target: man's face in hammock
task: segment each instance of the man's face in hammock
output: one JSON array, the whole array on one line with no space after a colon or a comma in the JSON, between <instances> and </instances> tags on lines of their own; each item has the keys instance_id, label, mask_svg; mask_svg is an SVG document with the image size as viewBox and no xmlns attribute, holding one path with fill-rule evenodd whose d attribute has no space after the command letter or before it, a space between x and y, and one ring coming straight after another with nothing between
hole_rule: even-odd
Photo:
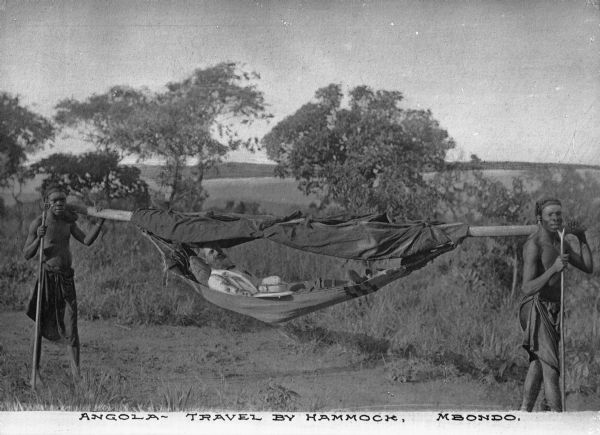
<instances>
[{"instance_id":1,"label":"man's face in hammock","mask_svg":"<svg viewBox=\"0 0 600 435\"><path fill-rule=\"evenodd\" d=\"M557 231L561 229L563 225L562 210L562 206L555 204L546 205L542 210L541 218L543 227L549 231Z\"/></svg>"},{"instance_id":2,"label":"man's face in hammock","mask_svg":"<svg viewBox=\"0 0 600 435\"><path fill-rule=\"evenodd\" d=\"M205 248L201 248L199 252L209 266L214 269L227 269L235 266L234 264L220 248L216 247L207 247Z\"/></svg>"}]
</instances>

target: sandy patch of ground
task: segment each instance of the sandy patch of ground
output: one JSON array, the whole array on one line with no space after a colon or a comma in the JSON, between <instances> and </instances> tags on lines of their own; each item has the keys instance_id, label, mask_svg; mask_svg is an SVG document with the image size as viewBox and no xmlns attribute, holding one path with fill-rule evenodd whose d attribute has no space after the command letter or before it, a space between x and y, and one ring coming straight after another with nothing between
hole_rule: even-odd
<instances>
[{"instance_id":1,"label":"sandy patch of ground","mask_svg":"<svg viewBox=\"0 0 600 435\"><path fill-rule=\"evenodd\" d=\"M293 337L281 327L255 326L241 332L229 331L219 327L126 326L110 321L79 321L82 346L82 373L86 390L76 405L120 409L143 408L148 409L321 410L422 410L475 409L510 410L517 406L520 393L514 384L495 384L462 376L423 382L400 382L391 378L385 357L365 359L364 355L334 344L322 346ZM30 364L29 351L33 323L23 313L3 312L0 316L0 398L5 403L44 403L56 405L56 399L68 404L70 396L78 394L69 380L67 359L63 348L44 341L42 371L46 381L45 392L37 396L33 395L27 385ZM597 409L587 400L587 406L578 405L578 409Z\"/></svg>"}]
</instances>

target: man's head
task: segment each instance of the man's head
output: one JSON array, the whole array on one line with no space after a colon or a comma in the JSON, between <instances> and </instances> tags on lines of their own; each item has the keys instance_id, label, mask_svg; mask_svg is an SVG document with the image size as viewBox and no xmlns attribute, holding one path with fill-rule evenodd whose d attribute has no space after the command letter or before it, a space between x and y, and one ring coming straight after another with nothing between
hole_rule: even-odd
<instances>
[{"instance_id":1,"label":"man's head","mask_svg":"<svg viewBox=\"0 0 600 435\"><path fill-rule=\"evenodd\" d=\"M58 185L51 185L46 188L44 195L44 201L49 205L51 212L55 215L59 216L64 214L67 196L66 190L62 187Z\"/></svg>"},{"instance_id":2,"label":"man's head","mask_svg":"<svg viewBox=\"0 0 600 435\"><path fill-rule=\"evenodd\" d=\"M214 269L228 269L236 265L232 262L226 255L221 248L215 245L208 245L198 250L198 256L204 259L209 266Z\"/></svg>"},{"instance_id":3,"label":"man's head","mask_svg":"<svg viewBox=\"0 0 600 435\"><path fill-rule=\"evenodd\" d=\"M537 220L546 230L553 232L557 231L563 226L562 209L561 202L555 198L544 198L536 202L535 211Z\"/></svg>"}]
</instances>

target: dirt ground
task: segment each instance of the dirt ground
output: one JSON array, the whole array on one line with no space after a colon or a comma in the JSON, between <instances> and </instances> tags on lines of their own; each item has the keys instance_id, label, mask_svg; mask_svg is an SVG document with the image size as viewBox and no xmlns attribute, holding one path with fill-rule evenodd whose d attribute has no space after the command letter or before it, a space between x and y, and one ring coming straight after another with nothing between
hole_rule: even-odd
<instances>
[{"instance_id":1,"label":"dirt ground","mask_svg":"<svg viewBox=\"0 0 600 435\"><path fill-rule=\"evenodd\" d=\"M389 377L389 363L384 357L367 359L334 343L321 345L292 336L281 327L251 327L246 331L232 331L212 326L125 326L109 321L80 321L82 375L87 388L83 405L102 408L190 409L281 410L434 410L470 409L511 410L518 405L520 387L514 384L498 384L461 376L422 382L402 382ZM24 404L41 398L31 394L27 384L30 364L29 351L33 323L21 312L2 312L0 316L0 395L3 401L17 400ZM73 390L68 374L68 364L63 347L44 341L42 367L47 397L58 397L62 403L69 403L68 397ZM571 399L571 409L598 409L598 404L575 397ZM50 398L43 403L53 403Z\"/></svg>"}]
</instances>

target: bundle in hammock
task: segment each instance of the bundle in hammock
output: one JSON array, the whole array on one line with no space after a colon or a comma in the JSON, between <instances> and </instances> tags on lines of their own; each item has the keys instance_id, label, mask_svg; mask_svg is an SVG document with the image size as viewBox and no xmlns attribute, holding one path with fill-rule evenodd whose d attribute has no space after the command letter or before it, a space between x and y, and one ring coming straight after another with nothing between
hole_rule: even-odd
<instances>
[{"instance_id":1,"label":"bundle in hammock","mask_svg":"<svg viewBox=\"0 0 600 435\"><path fill-rule=\"evenodd\" d=\"M208 301L223 308L247 315L269 323L283 322L319 309L372 293L419 268L436 257L455 248L467 236L468 226L463 224L448 224L421 222L399 224L390 222L385 215L373 215L316 219L297 213L284 217L265 215L252 216L235 214L198 213L188 214L149 209L133 212L131 221L147 234L162 253L168 269L185 280ZM214 290L197 280L191 272L189 260L195 253L193 248L212 246L227 248L258 239L265 239L304 251L347 259L370 261L401 259L400 266L380 272L360 283L331 281L331 285L316 288L300 283L290 286L297 289L292 295L276 299L263 299L229 294Z\"/></svg>"}]
</instances>

